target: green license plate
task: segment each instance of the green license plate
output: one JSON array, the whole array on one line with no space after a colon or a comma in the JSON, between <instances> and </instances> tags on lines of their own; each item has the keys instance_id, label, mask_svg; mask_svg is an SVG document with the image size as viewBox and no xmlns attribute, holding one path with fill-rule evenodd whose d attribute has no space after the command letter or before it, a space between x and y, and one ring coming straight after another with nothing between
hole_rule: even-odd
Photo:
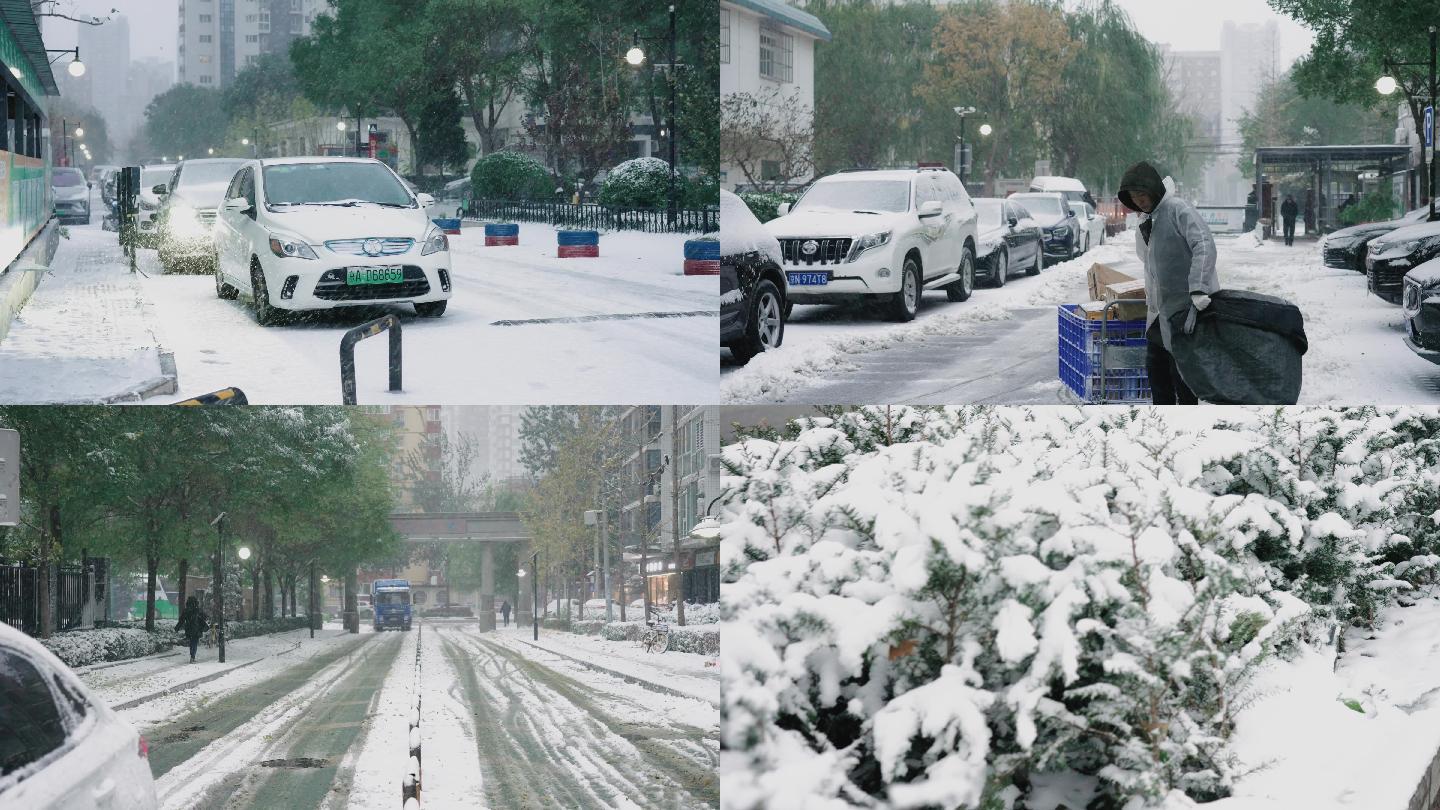
<instances>
[{"instance_id":1,"label":"green license plate","mask_svg":"<svg viewBox=\"0 0 1440 810\"><path fill-rule=\"evenodd\" d=\"M365 268L347 268L347 274L346 281L348 285L398 284L403 282L403 270L398 267L367 267Z\"/></svg>"}]
</instances>

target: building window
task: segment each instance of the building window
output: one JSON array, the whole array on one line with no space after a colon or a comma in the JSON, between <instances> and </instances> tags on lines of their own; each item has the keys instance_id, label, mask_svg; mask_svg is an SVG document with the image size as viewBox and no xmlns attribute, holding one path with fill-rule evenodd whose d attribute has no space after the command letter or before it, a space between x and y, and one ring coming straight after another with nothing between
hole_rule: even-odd
<instances>
[{"instance_id":1,"label":"building window","mask_svg":"<svg viewBox=\"0 0 1440 810\"><path fill-rule=\"evenodd\" d=\"M257 43L259 38L258 35L252 35L246 35L246 43Z\"/></svg>"},{"instance_id":2,"label":"building window","mask_svg":"<svg viewBox=\"0 0 1440 810\"><path fill-rule=\"evenodd\" d=\"M209 64L212 58L208 55L200 55L198 61L202 64Z\"/></svg>"},{"instance_id":3,"label":"building window","mask_svg":"<svg viewBox=\"0 0 1440 810\"><path fill-rule=\"evenodd\" d=\"M209 75L201 75L199 78L199 84L208 85L212 83L212 77Z\"/></svg>"},{"instance_id":4,"label":"building window","mask_svg":"<svg viewBox=\"0 0 1440 810\"><path fill-rule=\"evenodd\" d=\"M785 179L781 175L779 161L773 160L761 160L761 168L762 182L780 182Z\"/></svg>"},{"instance_id":5,"label":"building window","mask_svg":"<svg viewBox=\"0 0 1440 810\"><path fill-rule=\"evenodd\" d=\"M730 12L727 8L720 11L720 63L730 63Z\"/></svg>"},{"instance_id":6,"label":"building window","mask_svg":"<svg viewBox=\"0 0 1440 810\"><path fill-rule=\"evenodd\" d=\"M200 14L199 17L199 23L210 23L212 20L212 15L208 14Z\"/></svg>"},{"instance_id":7,"label":"building window","mask_svg":"<svg viewBox=\"0 0 1440 810\"><path fill-rule=\"evenodd\" d=\"M765 23L760 27L759 72L761 77L779 82L789 82L793 80L792 63L793 38L775 26Z\"/></svg>"},{"instance_id":8,"label":"building window","mask_svg":"<svg viewBox=\"0 0 1440 810\"><path fill-rule=\"evenodd\" d=\"M204 34L199 36L199 43L211 43L213 40L212 35Z\"/></svg>"}]
</instances>

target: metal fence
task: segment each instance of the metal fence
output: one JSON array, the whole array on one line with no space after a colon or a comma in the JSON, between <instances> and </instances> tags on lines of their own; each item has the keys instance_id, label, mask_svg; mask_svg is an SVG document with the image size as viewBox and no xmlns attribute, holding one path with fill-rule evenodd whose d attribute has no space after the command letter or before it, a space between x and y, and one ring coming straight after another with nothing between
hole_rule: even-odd
<instances>
[{"instance_id":1,"label":"metal fence","mask_svg":"<svg viewBox=\"0 0 1440 810\"><path fill-rule=\"evenodd\" d=\"M679 209L673 221L669 211L662 209L629 209L596 204L577 204L543 201L517 201L478 199L471 201L464 214L469 218L500 221L544 222L558 227L587 229L628 230L662 233L713 232L719 229L719 208Z\"/></svg>"},{"instance_id":2,"label":"metal fence","mask_svg":"<svg viewBox=\"0 0 1440 810\"><path fill-rule=\"evenodd\" d=\"M16 564L0 565L0 621L33 636L39 632L39 616L38 569Z\"/></svg>"},{"instance_id":3,"label":"metal fence","mask_svg":"<svg viewBox=\"0 0 1440 810\"><path fill-rule=\"evenodd\" d=\"M54 618L55 630L60 631L78 628L84 623L84 607L88 600L84 569L79 566L57 566L55 588L56 610Z\"/></svg>"}]
</instances>

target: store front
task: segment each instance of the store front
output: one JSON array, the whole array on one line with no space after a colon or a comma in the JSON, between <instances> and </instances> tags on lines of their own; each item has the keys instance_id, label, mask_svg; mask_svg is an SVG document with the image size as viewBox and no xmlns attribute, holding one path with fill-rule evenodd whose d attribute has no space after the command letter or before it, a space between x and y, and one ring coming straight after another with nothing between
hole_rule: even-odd
<instances>
[{"instance_id":1,"label":"store front","mask_svg":"<svg viewBox=\"0 0 1440 810\"><path fill-rule=\"evenodd\" d=\"M691 603L714 603L719 601L718 545L712 545L701 549L683 550L678 570L673 556L648 560L646 564L647 586L652 604L673 605L683 583L685 601Z\"/></svg>"}]
</instances>

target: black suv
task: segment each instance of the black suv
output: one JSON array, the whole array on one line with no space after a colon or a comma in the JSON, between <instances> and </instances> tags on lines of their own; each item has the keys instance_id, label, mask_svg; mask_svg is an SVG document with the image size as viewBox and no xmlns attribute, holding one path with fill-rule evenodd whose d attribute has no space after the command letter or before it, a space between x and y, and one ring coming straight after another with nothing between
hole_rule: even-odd
<instances>
[{"instance_id":1,"label":"black suv","mask_svg":"<svg viewBox=\"0 0 1440 810\"><path fill-rule=\"evenodd\" d=\"M1392 304L1400 304L1403 293L1403 280L1408 272L1440 254L1440 221L1412 225L1397 229L1370 242L1365 258L1369 291Z\"/></svg>"},{"instance_id":2,"label":"black suv","mask_svg":"<svg viewBox=\"0 0 1440 810\"><path fill-rule=\"evenodd\" d=\"M1386 221L1360 224L1336 230L1325 236L1323 259L1326 266L1342 269L1349 269L1362 273L1366 272L1365 257L1369 243L1401 227L1425 222L1429 212L1428 206L1408 212L1400 218Z\"/></svg>"},{"instance_id":3,"label":"black suv","mask_svg":"<svg viewBox=\"0 0 1440 810\"><path fill-rule=\"evenodd\" d=\"M1406 324L1406 343L1417 355L1440 365L1440 259L1434 259L1408 272L1404 278L1402 303Z\"/></svg>"},{"instance_id":4,"label":"black suv","mask_svg":"<svg viewBox=\"0 0 1440 810\"><path fill-rule=\"evenodd\" d=\"M791 307L787 295L787 282L779 264L781 256L778 240L763 228L743 201L728 191L721 189L720 328L720 344L728 349L738 363L745 364L759 352L779 347L783 340L785 323Z\"/></svg>"}]
</instances>

